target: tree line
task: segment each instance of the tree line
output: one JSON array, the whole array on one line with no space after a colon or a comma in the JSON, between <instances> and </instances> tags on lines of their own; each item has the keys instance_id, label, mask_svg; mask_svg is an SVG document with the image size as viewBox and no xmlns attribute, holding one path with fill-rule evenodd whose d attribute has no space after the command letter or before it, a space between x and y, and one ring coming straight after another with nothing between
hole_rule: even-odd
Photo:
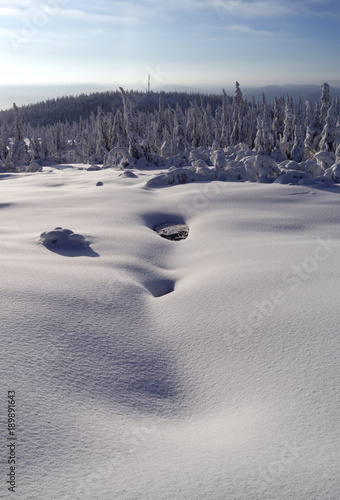
<instances>
[{"instance_id":1,"label":"tree line","mask_svg":"<svg viewBox=\"0 0 340 500\"><path fill-rule=\"evenodd\" d=\"M222 96L173 92L165 93L127 92L120 88L117 92L98 93L78 98L66 97L32 106L19 108L14 104L12 110L0 113L0 170L14 172L39 170L42 166L58 163L78 163L105 165L109 156L112 161L112 152L124 150L133 159L145 158L145 164L160 164L160 159L180 156L188 148L206 147L214 150L222 149L242 143L259 154L273 157L277 161L289 159L300 163L320 151L335 152L340 143L340 110L339 97L330 98L330 86L325 82L321 87L320 100L315 103L299 98L297 103L288 95L275 98L272 103L267 103L264 93L261 100L255 101L254 97L249 101L244 97L237 81L233 98L223 90ZM98 102L95 112L92 106Z\"/></svg>"}]
</instances>

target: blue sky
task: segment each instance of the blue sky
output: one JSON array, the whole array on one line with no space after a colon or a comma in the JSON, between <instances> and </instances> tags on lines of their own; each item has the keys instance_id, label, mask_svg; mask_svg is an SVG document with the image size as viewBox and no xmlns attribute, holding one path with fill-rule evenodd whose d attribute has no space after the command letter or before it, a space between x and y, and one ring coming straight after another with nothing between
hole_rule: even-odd
<instances>
[{"instance_id":1,"label":"blue sky","mask_svg":"<svg viewBox=\"0 0 340 500\"><path fill-rule=\"evenodd\" d=\"M0 0L0 53L1 69L0 84L42 84L80 83L117 84L133 88L146 87L148 74L150 74L153 88L176 84L194 86L233 85L237 79L243 86L296 83L340 83L340 0L138 0L117 1L95 0Z\"/></svg>"}]
</instances>

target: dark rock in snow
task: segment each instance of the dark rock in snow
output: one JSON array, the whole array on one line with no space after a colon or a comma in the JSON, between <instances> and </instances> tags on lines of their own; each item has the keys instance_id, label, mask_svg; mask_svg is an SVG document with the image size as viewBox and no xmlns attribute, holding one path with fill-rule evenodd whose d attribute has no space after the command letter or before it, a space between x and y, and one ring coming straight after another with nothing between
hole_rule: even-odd
<instances>
[{"instance_id":1,"label":"dark rock in snow","mask_svg":"<svg viewBox=\"0 0 340 500\"><path fill-rule=\"evenodd\" d=\"M177 241L182 240L187 238L189 233L189 228L185 224L181 224L168 222L169 223L164 223L159 225L154 228L154 231L158 233L162 237L173 241Z\"/></svg>"}]
</instances>

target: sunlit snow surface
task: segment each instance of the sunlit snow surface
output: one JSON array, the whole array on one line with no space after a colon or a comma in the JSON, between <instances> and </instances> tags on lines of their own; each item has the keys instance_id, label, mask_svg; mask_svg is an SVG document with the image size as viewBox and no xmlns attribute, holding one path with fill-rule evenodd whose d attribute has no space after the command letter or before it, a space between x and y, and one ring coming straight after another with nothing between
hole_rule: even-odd
<instances>
[{"instance_id":1,"label":"sunlit snow surface","mask_svg":"<svg viewBox=\"0 0 340 500\"><path fill-rule=\"evenodd\" d=\"M0 175L1 335L2 472L0 498L13 498L6 485L7 463L5 413L8 389L17 391L17 500L179 500L336 499L340 497L339 377L340 187L223 182L215 181L151 187L147 182L158 172L133 170L136 176L121 176L121 171L110 169L97 171L45 168L41 174ZM152 228L170 222L188 225L189 237L179 242L162 239ZM75 249L66 238L58 249L39 237L58 228L68 228L80 237Z\"/></svg>"}]
</instances>

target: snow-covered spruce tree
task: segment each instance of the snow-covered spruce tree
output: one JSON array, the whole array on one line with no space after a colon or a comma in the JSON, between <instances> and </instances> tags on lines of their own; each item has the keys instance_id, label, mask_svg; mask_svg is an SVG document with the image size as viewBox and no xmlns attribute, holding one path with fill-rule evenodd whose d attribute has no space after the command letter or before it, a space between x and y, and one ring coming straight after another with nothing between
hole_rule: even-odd
<instances>
[{"instance_id":1,"label":"snow-covered spruce tree","mask_svg":"<svg viewBox=\"0 0 340 500\"><path fill-rule=\"evenodd\" d=\"M340 145L339 145L336 150L335 157L335 161L336 163L340 163Z\"/></svg>"},{"instance_id":2,"label":"snow-covered spruce tree","mask_svg":"<svg viewBox=\"0 0 340 500\"><path fill-rule=\"evenodd\" d=\"M6 166L8 170L16 172L25 171L29 163L29 158L27 146L24 140L24 136L23 127L19 109L14 102L13 106L15 115L14 126L14 137L13 141L10 145L9 153L6 158Z\"/></svg>"},{"instance_id":3,"label":"snow-covered spruce tree","mask_svg":"<svg viewBox=\"0 0 340 500\"><path fill-rule=\"evenodd\" d=\"M261 111L265 111L266 107L267 109L267 104L265 94L263 93L262 92L261 101L259 104L260 108Z\"/></svg>"},{"instance_id":4,"label":"snow-covered spruce tree","mask_svg":"<svg viewBox=\"0 0 340 500\"><path fill-rule=\"evenodd\" d=\"M230 123L231 119L230 112L230 108L227 94L223 88L222 106L221 115L221 133L219 138L215 138L219 141L222 148L229 146L230 142Z\"/></svg>"},{"instance_id":5,"label":"snow-covered spruce tree","mask_svg":"<svg viewBox=\"0 0 340 500\"><path fill-rule=\"evenodd\" d=\"M187 140L191 147L196 148L200 146L200 114L198 105L196 100L190 104L192 106L188 109L187 114L186 128ZM177 126L176 123L175 121L175 126Z\"/></svg>"},{"instance_id":6,"label":"snow-covered spruce tree","mask_svg":"<svg viewBox=\"0 0 340 500\"><path fill-rule=\"evenodd\" d=\"M303 122L297 120L296 122L295 129L295 137L293 147L291 153L291 160L292 160L299 163L303 161L304 159L304 153L305 149L304 144L304 127Z\"/></svg>"},{"instance_id":7,"label":"snow-covered spruce tree","mask_svg":"<svg viewBox=\"0 0 340 500\"><path fill-rule=\"evenodd\" d=\"M245 113L243 121L243 131L244 141L248 146L252 150L255 146L255 141L257 130L257 117L258 115L256 102L254 96L252 96L252 100L251 104L245 101Z\"/></svg>"},{"instance_id":8,"label":"snow-covered spruce tree","mask_svg":"<svg viewBox=\"0 0 340 500\"><path fill-rule=\"evenodd\" d=\"M245 115L244 109L244 105L242 93L239 82L236 82L236 87L232 104L232 130L230 138L230 145L236 145L244 141L243 125L244 113Z\"/></svg>"},{"instance_id":9,"label":"snow-covered spruce tree","mask_svg":"<svg viewBox=\"0 0 340 500\"><path fill-rule=\"evenodd\" d=\"M29 142L29 146L30 160L33 162L37 161L41 161L42 157L41 144L41 140L39 140L36 136L35 130L31 128L28 132L30 137Z\"/></svg>"},{"instance_id":10,"label":"snow-covered spruce tree","mask_svg":"<svg viewBox=\"0 0 340 500\"><path fill-rule=\"evenodd\" d=\"M173 135L172 148L172 152L175 154L183 153L187 147L186 134L185 126L184 125L180 120L181 117L175 111L174 115L176 124L174 130Z\"/></svg>"},{"instance_id":11,"label":"snow-covered spruce tree","mask_svg":"<svg viewBox=\"0 0 340 500\"><path fill-rule=\"evenodd\" d=\"M115 147L128 147L128 138L124 124L124 119L122 113L119 108L114 115L114 119L112 131L112 135L111 139L110 150Z\"/></svg>"},{"instance_id":12,"label":"snow-covered spruce tree","mask_svg":"<svg viewBox=\"0 0 340 500\"><path fill-rule=\"evenodd\" d=\"M296 111L296 115L298 120L304 125L305 121L305 113L303 108L302 101L301 97L299 95Z\"/></svg>"},{"instance_id":13,"label":"snow-covered spruce tree","mask_svg":"<svg viewBox=\"0 0 340 500\"><path fill-rule=\"evenodd\" d=\"M207 145L207 129L204 122L205 122L205 105L204 100L202 95L200 98L200 104L197 108L196 113L196 119L198 122L197 130L199 147L202 147Z\"/></svg>"},{"instance_id":14,"label":"snow-covered spruce tree","mask_svg":"<svg viewBox=\"0 0 340 500\"><path fill-rule=\"evenodd\" d=\"M156 151L159 151L162 146L164 142L164 133L163 131L165 127L164 120L165 122L164 113L164 105L162 95L160 92L159 97L158 108L157 117L154 123L155 130L154 131L154 137L155 147Z\"/></svg>"},{"instance_id":15,"label":"snow-covered spruce tree","mask_svg":"<svg viewBox=\"0 0 340 500\"><path fill-rule=\"evenodd\" d=\"M329 84L325 83L321 86L322 91L320 101L320 123L322 128L325 124L325 122L329 107L330 107L330 88Z\"/></svg>"},{"instance_id":16,"label":"snow-covered spruce tree","mask_svg":"<svg viewBox=\"0 0 340 500\"><path fill-rule=\"evenodd\" d=\"M273 129L276 142L280 142L280 137L283 136L284 125L285 109L285 99L286 98L282 97L280 98L276 98L274 99L273 108L273 116L274 114L272 129Z\"/></svg>"},{"instance_id":17,"label":"snow-covered spruce tree","mask_svg":"<svg viewBox=\"0 0 340 500\"><path fill-rule=\"evenodd\" d=\"M9 132L7 126L2 126L0 130L0 169L3 170L7 170L7 167L5 167L6 161L6 159L9 153L10 145L9 136Z\"/></svg>"},{"instance_id":18,"label":"snow-covered spruce tree","mask_svg":"<svg viewBox=\"0 0 340 500\"><path fill-rule=\"evenodd\" d=\"M91 159L96 163L103 163L105 156L109 150L110 145L111 141L109 130L109 126L106 121L106 117L100 105L97 110L97 115L95 125L95 135L96 139L95 150L95 157Z\"/></svg>"},{"instance_id":19,"label":"snow-covered spruce tree","mask_svg":"<svg viewBox=\"0 0 340 500\"><path fill-rule=\"evenodd\" d=\"M255 139L254 143L254 147L257 153L260 154L264 154L264 148L263 141L264 143L262 129L263 116L263 112L262 112L258 115L257 120L257 125L256 130L257 130Z\"/></svg>"},{"instance_id":20,"label":"snow-covered spruce tree","mask_svg":"<svg viewBox=\"0 0 340 500\"><path fill-rule=\"evenodd\" d=\"M335 113L337 117L337 125L340 125L339 121L340 119L340 99L338 93L335 98L334 98L332 103L333 103L335 111Z\"/></svg>"},{"instance_id":21,"label":"snow-covered spruce tree","mask_svg":"<svg viewBox=\"0 0 340 500\"><path fill-rule=\"evenodd\" d=\"M317 125L317 121L315 118L314 108L313 105L310 100L306 98L305 101L306 108L305 115L305 125L306 131L308 126L316 127Z\"/></svg>"},{"instance_id":22,"label":"snow-covered spruce tree","mask_svg":"<svg viewBox=\"0 0 340 500\"><path fill-rule=\"evenodd\" d=\"M276 143L272 129L272 123L269 110L268 110L267 105L262 112L261 111L257 119L257 132L255 140L255 148L258 154L263 154L268 155L276 148Z\"/></svg>"},{"instance_id":23,"label":"snow-covered spruce tree","mask_svg":"<svg viewBox=\"0 0 340 500\"><path fill-rule=\"evenodd\" d=\"M78 141L80 145L81 154L82 158L82 162L87 163L91 163L95 161L96 151L96 140L94 119L94 115L92 113L92 117L91 124L88 120L82 123L82 127Z\"/></svg>"},{"instance_id":24,"label":"snow-covered spruce tree","mask_svg":"<svg viewBox=\"0 0 340 500\"><path fill-rule=\"evenodd\" d=\"M173 135L173 129L175 125L174 122L174 114L169 104L168 105L164 110L164 121L163 134L164 142L168 142L171 143ZM186 120L186 117L182 119Z\"/></svg>"},{"instance_id":25,"label":"snow-covered spruce tree","mask_svg":"<svg viewBox=\"0 0 340 500\"><path fill-rule=\"evenodd\" d=\"M314 107L310 100L306 98L305 125L306 130L305 132L304 149L305 147L304 156L308 158L317 152L319 143L321 138L320 119L320 107L318 102L315 107Z\"/></svg>"},{"instance_id":26,"label":"snow-covered spruce tree","mask_svg":"<svg viewBox=\"0 0 340 500\"><path fill-rule=\"evenodd\" d=\"M323 129L319 146L320 151L324 151L335 152L339 144L340 136L340 129L337 125L337 118L335 106L336 105L332 104L329 109L325 121L325 125Z\"/></svg>"},{"instance_id":27,"label":"snow-covered spruce tree","mask_svg":"<svg viewBox=\"0 0 340 500\"><path fill-rule=\"evenodd\" d=\"M304 158L304 149L305 151L304 142L306 132L305 127L305 119L302 104L301 98L299 96L298 104L296 109L295 120L295 125L294 142L293 147L291 153L291 160L298 162L302 162Z\"/></svg>"},{"instance_id":28,"label":"snow-covered spruce tree","mask_svg":"<svg viewBox=\"0 0 340 500\"><path fill-rule=\"evenodd\" d=\"M211 147L213 143L216 131L216 125L212 115L212 111L209 102L204 110L204 112L202 126L202 131L204 143L203 145L206 146Z\"/></svg>"},{"instance_id":29,"label":"snow-covered spruce tree","mask_svg":"<svg viewBox=\"0 0 340 500\"><path fill-rule=\"evenodd\" d=\"M287 99L285 107L285 111L284 128L280 146L283 153L287 155L288 158L290 158L291 150L292 150L295 138L294 136L295 128L295 111L294 107L293 100L290 96L287 96Z\"/></svg>"},{"instance_id":30,"label":"snow-covered spruce tree","mask_svg":"<svg viewBox=\"0 0 340 500\"><path fill-rule=\"evenodd\" d=\"M140 140L137 133L132 129L132 116L131 105L128 100L127 96L123 88L120 87L119 89L121 93L123 103L124 113L124 123L129 142L129 155L138 160L143 157L143 151L139 144Z\"/></svg>"}]
</instances>

